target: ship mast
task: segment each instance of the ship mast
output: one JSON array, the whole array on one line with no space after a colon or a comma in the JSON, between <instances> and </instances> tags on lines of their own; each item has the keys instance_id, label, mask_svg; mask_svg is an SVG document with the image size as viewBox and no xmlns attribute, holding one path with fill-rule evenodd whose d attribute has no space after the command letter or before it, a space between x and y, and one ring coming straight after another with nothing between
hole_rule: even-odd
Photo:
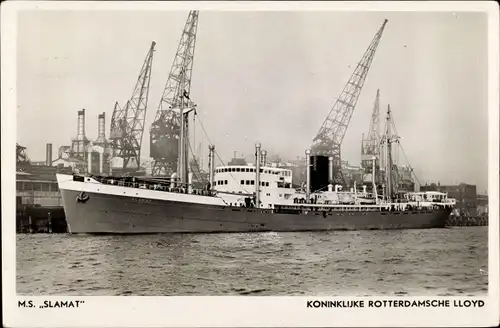
<instances>
[{"instance_id":1,"label":"ship mast","mask_svg":"<svg viewBox=\"0 0 500 328\"><path fill-rule=\"evenodd\" d=\"M391 125L392 127L391 108L389 104L387 109L386 124L385 138L386 158L386 190L387 200L391 203L393 199L393 186L392 175L393 165L392 152L392 148L391 144L396 141L397 141L398 137L392 136Z\"/></svg>"},{"instance_id":2,"label":"ship mast","mask_svg":"<svg viewBox=\"0 0 500 328\"><path fill-rule=\"evenodd\" d=\"M180 97L179 115L181 120L180 127L179 150L178 169L179 179L181 184L186 182L186 173L188 169L186 161L186 154L185 150L186 142L186 120L184 110L184 96L181 90L179 90L178 93ZM181 72L181 83L179 84L179 88L183 88L185 80L184 78L185 74L184 75L184 68Z\"/></svg>"}]
</instances>

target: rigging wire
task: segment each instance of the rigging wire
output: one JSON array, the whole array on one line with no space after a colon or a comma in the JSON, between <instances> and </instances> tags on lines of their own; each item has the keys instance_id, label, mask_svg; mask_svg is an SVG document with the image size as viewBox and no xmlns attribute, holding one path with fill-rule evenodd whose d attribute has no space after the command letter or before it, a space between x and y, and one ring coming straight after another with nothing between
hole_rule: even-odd
<instances>
[{"instance_id":1,"label":"rigging wire","mask_svg":"<svg viewBox=\"0 0 500 328\"><path fill-rule=\"evenodd\" d=\"M421 184L416 174L407 157L403 147L401 143L400 142L399 137L397 141L397 142L399 146L407 164L410 169L410 171L413 175L420 187ZM397 132L393 113L391 113L391 116L392 126L394 130L395 135L398 136L400 135Z\"/></svg>"},{"instance_id":2,"label":"rigging wire","mask_svg":"<svg viewBox=\"0 0 500 328\"><path fill-rule=\"evenodd\" d=\"M193 166L191 163L189 163L191 170L195 178L199 182L200 182L204 183L208 181L202 177L202 172L194 153L190 142L188 142L188 146L192 156L193 156L194 162L198 171L200 174L200 178L198 178L197 174L194 173Z\"/></svg>"},{"instance_id":3,"label":"rigging wire","mask_svg":"<svg viewBox=\"0 0 500 328\"><path fill-rule=\"evenodd\" d=\"M202 129L204 133L206 138L210 145L214 145L213 144L208 136L208 134L205 129L201 119L200 120L199 116L197 121L199 122ZM214 152L217 157L223 166L225 165L219 154L215 149ZM240 185L240 186L246 193L251 194L243 185ZM238 181L233 175L231 172L228 172L235 182L239 182Z\"/></svg>"}]
</instances>

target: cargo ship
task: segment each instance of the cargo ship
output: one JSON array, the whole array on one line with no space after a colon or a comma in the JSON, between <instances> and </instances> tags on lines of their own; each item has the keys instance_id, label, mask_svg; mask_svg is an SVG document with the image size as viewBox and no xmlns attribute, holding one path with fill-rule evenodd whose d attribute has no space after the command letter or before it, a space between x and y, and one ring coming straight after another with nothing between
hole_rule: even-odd
<instances>
[{"instance_id":1,"label":"cargo ship","mask_svg":"<svg viewBox=\"0 0 500 328\"><path fill-rule=\"evenodd\" d=\"M396 196L390 191L390 181L385 195L378 195L374 178L371 194L364 185L362 190L343 191L340 185L332 185L330 179L325 190L311 190L311 160L318 158L306 150L306 187L298 190L292 187L292 170L268 166L262 163L260 144L256 144L256 164L214 167L214 146L209 146L209 181L202 190L193 188L192 174L187 172L187 167L179 170L181 178L175 172L170 178L148 177L126 177L71 175L58 174L57 179L61 193L69 232L95 234L199 233L323 231L338 230L414 229L443 228L455 204L453 199L449 199L446 193L432 192L410 192ZM333 162L330 156L328 168L330 178ZM187 174L187 183L182 182L182 174Z\"/></svg>"}]
</instances>

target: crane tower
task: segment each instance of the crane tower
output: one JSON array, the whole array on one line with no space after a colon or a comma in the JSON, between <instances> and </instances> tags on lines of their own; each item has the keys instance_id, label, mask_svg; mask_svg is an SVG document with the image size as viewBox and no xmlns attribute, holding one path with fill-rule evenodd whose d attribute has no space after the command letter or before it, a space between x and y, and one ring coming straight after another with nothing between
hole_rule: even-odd
<instances>
[{"instance_id":1,"label":"crane tower","mask_svg":"<svg viewBox=\"0 0 500 328\"><path fill-rule=\"evenodd\" d=\"M154 49L156 44L153 40L146 56L130 100L128 100L124 108L121 108L116 101L112 116L110 136L113 152L113 156L123 158L123 169L139 170L140 166L140 158L141 146L144 129L145 116L147 107Z\"/></svg>"},{"instance_id":2,"label":"crane tower","mask_svg":"<svg viewBox=\"0 0 500 328\"><path fill-rule=\"evenodd\" d=\"M181 133L186 136L188 135L187 126L188 121L187 114L196 107L190 98L191 80L199 12L199 11L190 11L177 50L154 121L150 129L150 155L153 159L152 166L152 176L170 176L173 172L185 171L181 169L188 162L187 157L188 152L183 150L188 146L179 142ZM178 158L178 154L184 154L183 158ZM184 124L181 127L181 117L182 115ZM179 177L183 180L184 177Z\"/></svg>"},{"instance_id":3,"label":"crane tower","mask_svg":"<svg viewBox=\"0 0 500 328\"><path fill-rule=\"evenodd\" d=\"M359 62L349 80L345 86L325 120L316 136L313 140L312 151L312 155L321 155L333 157L333 179L332 183L336 184L345 185L344 177L342 173L341 158L341 145L365 80L373 59L381 37L387 22L386 18L382 25L371 42L368 48Z\"/></svg>"},{"instance_id":4,"label":"crane tower","mask_svg":"<svg viewBox=\"0 0 500 328\"><path fill-rule=\"evenodd\" d=\"M380 103L380 90L377 90L375 101L372 114L370 123L368 136L365 138L363 134L361 149L361 163L364 173L363 175L370 174L375 174L375 180L377 184L380 180L379 173L380 173L381 157L380 150L381 146L380 125L379 101ZM373 172L373 157L375 157L375 172Z\"/></svg>"}]
</instances>

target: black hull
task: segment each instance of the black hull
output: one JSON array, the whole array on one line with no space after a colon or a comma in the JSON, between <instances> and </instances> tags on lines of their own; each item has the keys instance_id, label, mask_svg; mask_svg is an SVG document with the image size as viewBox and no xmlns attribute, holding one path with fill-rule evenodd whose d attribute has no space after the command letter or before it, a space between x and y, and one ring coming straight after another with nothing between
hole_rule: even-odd
<instances>
[{"instance_id":1,"label":"black hull","mask_svg":"<svg viewBox=\"0 0 500 328\"><path fill-rule=\"evenodd\" d=\"M269 210L189 203L165 200L156 200L87 192L89 198L84 202L76 200L81 191L61 190L69 233L108 234L186 233L257 232L273 231L278 232L311 231L352 230L410 229L444 228L446 220L452 210L446 209L429 211L391 212L370 211L320 212L311 211L307 213L294 214L284 213L273 213Z\"/></svg>"}]
</instances>

